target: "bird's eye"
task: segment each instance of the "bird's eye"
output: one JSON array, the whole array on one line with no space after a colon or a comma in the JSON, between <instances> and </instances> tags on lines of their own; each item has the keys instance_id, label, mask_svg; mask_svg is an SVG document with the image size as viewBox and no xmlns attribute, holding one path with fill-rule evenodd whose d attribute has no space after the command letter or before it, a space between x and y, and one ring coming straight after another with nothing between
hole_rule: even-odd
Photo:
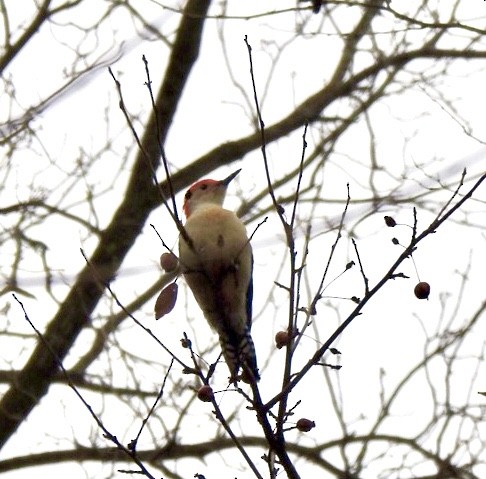
<instances>
[{"instance_id":1,"label":"bird's eye","mask_svg":"<svg viewBox=\"0 0 486 479\"><path fill-rule=\"evenodd\" d=\"M207 184L202 184L200 187L201 190L206 190L208 186Z\"/></svg>"},{"instance_id":2,"label":"bird's eye","mask_svg":"<svg viewBox=\"0 0 486 479\"><path fill-rule=\"evenodd\" d=\"M188 200L192 197L192 191L188 190L185 195L185 199Z\"/></svg>"}]
</instances>

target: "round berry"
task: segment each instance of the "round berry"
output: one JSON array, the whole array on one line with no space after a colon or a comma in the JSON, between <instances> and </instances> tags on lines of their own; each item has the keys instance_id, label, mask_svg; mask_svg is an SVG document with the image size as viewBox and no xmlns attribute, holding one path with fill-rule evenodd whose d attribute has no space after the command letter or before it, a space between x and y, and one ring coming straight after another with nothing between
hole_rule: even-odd
<instances>
[{"instance_id":1,"label":"round berry","mask_svg":"<svg viewBox=\"0 0 486 479\"><path fill-rule=\"evenodd\" d=\"M276 346L279 350L280 349L289 344L290 337L288 331L278 331L275 336L275 340Z\"/></svg>"},{"instance_id":2,"label":"round berry","mask_svg":"<svg viewBox=\"0 0 486 479\"><path fill-rule=\"evenodd\" d=\"M315 422L309 419L305 418L302 418L297 421L296 426L297 429L302 432L308 432L316 426Z\"/></svg>"},{"instance_id":3,"label":"round berry","mask_svg":"<svg viewBox=\"0 0 486 479\"><path fill-rule=\"evenodd\" d=\"M163 253L160 258L160 262L161 266L165 272L171 272L175 270L178 266L178 258L172 253Z\"/></svg>"},{"instance_id":4,"label":"round berry","mask_svg":"<svg viewBox=\"0 0 486 479\"><path fill-rule=\"evenodd\" d=\"M414 291L415 296L419 299L428 299L430 292L430 287L429 283L425 282L420 282L415 286Z\"/></svg>"},{"instance_id":5,"label":"round berry","mask_svg":"<svg viewBox=\"0 0 486 479\"><path fill-rule=\"evenodd\" d=\"M204 402L210 402L212 401L214 397L213 390L210 385L204 385L199 388L199 389L197 393L198 399Z\"/></svg>"}]
</instances>

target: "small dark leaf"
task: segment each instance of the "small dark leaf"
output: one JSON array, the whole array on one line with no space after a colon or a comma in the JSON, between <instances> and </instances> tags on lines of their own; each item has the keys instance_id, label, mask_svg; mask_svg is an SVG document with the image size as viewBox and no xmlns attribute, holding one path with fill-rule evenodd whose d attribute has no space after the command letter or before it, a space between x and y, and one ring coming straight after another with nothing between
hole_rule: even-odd
<instances>
[{"instance_id":1,"label":"small dark leaf","mask_svg":"<svg viewBox=\"0 0 486 479\"><path fill-rule=\"evenodd\" d=\"M337 355L342 353L337 349L332 347L330 348L329 349L329 350L331 353Z\"/></svg>"},{"instance_id":2,"label":"small dark leaf","mask_svg":"<svg viewBox=\"0 0 486 479\"><path fill-rule=\"evenodd\" d=\"M351 261L347 263L346 266L346 270L350 269L351 268L355 265L355 262L353 261Z\"/></svg>"},{"instance_id":3,"label":"small dark leaf","mask_svg":"<svg viewBox=\"0 0 486 479\"><path fill-rule=\"evenodd\" d=\"M399 245L399 240L396 238L392 238L392 243L395 245Z\"/></svg>"},{"instance_id":4,"label":"small dark leaf","mask_svg":"<svg viewBox=\"0 0 486 479\"><path fill-rule=\"evenodd\" d=\"M161 291L156 301L154 311L155 309L155 319L159 319L165 315L171 312L175 305L177 299L178 287L177 283L171 283Z\"/></svg>"},{"instance_id":5,"label":"small dark leaf","mask_svg":"<svg viewBox=\"0 0 486 479\"><path fill-rule=\"evenodd\" d=\"M397 223L396 222L391 216L384 216L384 218L385 222L388 227L395 227Z\"/></svg>"}]
</instances>

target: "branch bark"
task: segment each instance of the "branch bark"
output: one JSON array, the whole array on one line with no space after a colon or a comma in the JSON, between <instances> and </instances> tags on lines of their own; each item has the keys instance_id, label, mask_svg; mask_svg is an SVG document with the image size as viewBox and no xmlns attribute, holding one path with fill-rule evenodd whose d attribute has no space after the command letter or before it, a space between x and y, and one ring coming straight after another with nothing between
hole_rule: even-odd
<instances>
[{"instance_id":1,"label":"branch bark","mask_svg":"<svg viewBox=\"0 0 486 479\"><path fill-rule=\"evenodd\" d=\"M142 145L147 157L141 152L137 155L125 195L110 224L101 235L100 241L87 266L80 273L73 287L44 333L45 340L58 357L53 356L42 343L38 343L24 367L0 402L0 450L46 393L58 370L57 361L64 359L98 303L104 291L104 284L109 283L137 238L151 211L158 206L158 190L153 184L152 169L156 169L160 161L160 143L164 142L189 75L197 59L207 12L210 5L210 0L190 0L187 4L179 26L164 80L157 96L156 107L148 119L142 139ZM95 269L101 279L101 284L96 279L91 268ZM160 129L157 136L157 124Z\"/></svg>"}]
</instances>

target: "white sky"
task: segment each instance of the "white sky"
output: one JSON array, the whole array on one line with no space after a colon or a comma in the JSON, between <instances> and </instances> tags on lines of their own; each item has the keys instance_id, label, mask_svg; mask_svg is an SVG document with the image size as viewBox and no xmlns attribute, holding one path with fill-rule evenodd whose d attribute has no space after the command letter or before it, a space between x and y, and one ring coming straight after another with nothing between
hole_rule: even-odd
<instances>
[{"instance_id":1,"label":"white sky","mask_svg":"<svg viewBox=\"0 0 486 479\"><path fill-rule=\"evenodd\" d=\"M386 383L392 385L421 353L423 336L420 320L426 330L433 331L441 308L439 293L447 291L454 297L458 290L459 276L471 258L470 288L464 292L462 316L466 317L482 301L477 289L484 286L485 243L480 229L469 229L449 224L440 229L438 234L426 240L414 256L421 278L432 283L431 300L418 302L412 295L415 279L390 283L335 345L342 351L340 378L343 396L357 399L349 402L349 416L357 419L362 412L371 411L377 406L379 367L387 369ZM410 176L404 178L400 196L417 192L425 186L435 186L434 178L455 184L465 166L472 175L483 170L485 149L478 142L464 135L460 125L427 96L427 92L417 87L408 95L390 99L374 110L380 159L387 172L400 172L405 161ZM166 150L175 170L217 144L240 136L252 129L241 108L242 97L230 83L218 45L214 19L207 24L200 62L192 74L171 131ZM103 145L105 108L109 107L110 127L115 134L114 150L120 152L133 141L117 106L116 90L106 68L101 68L78 83L68 95L45 110L33 124L40 125L39 137L55 165L79 156L81 151L95 152ZM334 64L328 37L323 36L324 52L319 39L301 56L299 40L290 46L290 54L273 77L263 109L264 121L269 124L285 115L289 107L319 87L323 73ZM126 104L133 114L149 104L141 56L148 58L152 78L162 77L168 50L160 43L135 41L129 18L115 14L102 41L125 40L121 58L111 66L122 83ZM292 27L292 14L271 17L259 22L232 21L225 31L226 47L235 75L251 93L244 35L252 45L258 86L262 89L270 67L269 55L274 47L264 41L270 33L276 39L285 38ZM268 351L275 331L285 326L285 294L274 292L281 306L268 335L267 311L260 317L280 259L278 223L272 216L254 238L256 284L254 337L258 351ZM52 38L56 33L46 31L31 49L14 63L11 70L23 106L36 100L61 81L61 70L69 66L68 56L57 55ZM345 199L348 181L353 199L364 196L365 170L357 166L351 170L349 158L368 156L369 141L358 124L350 142L339 144L324 182L324 197ZM120 272L113 289L127 302L160 275L157 263L162 247L148 224ZM70 229L53 217L47 230L38 231L49 245L52 264L58 271L54 278L69 285L84 262L78 248L91 251L96 243L74 226ZM359 228L359 247L370 282L374 283L398 255L390 240L396 235L405 245L411 231L407 228L384 229L382 214L369 217ZM53 391L31 420L49 435L69 436L70 428L83 429L89 421L82 405L64 391ZM17 186L1 199L2 206L31 196L30 177L48 189L59 180L53 167L44 172L48 162L38 143L14 160ZM478 108L485 82L484 70L472 75L448 80L447 89L460 93L460 104L484 140L484 108ZM22 300L33 319L40 325L46 324L57 307L43 294L41 265L33 260L20 276L20 284L36 298ZM228 208L239 206L238 194L247 199L262 187L263 167L258 151L234 166L243 168L228 199ZM172 314L156 324L150 323L152 302L136 315L159 334L170 334L166 342L175 346L186 326L180 324L186 302L181 300ZM282 161L298 163L301 151L301 138L297 135L267 148L274 176L279 177ZM357 270L334 283L326 292L329 296L362 295L362 282ZM400 428L419 419L423 412L422 395L410 390L400 413ZM101 189L109 186L110 174L121 166L116 154L100 156L95 179ZM321 271L320 258L325 258L334 237L333 233L317 240L309 270ZM103 195L107 208L98 212L101 226L111 219L113 202L119 201L123 189L117 186ZM150 219L170 245L175 243L176 231L167 227L167 217L160 208ZM134 328L129 328L140 343L130 345L141 355L159 354L159 349ZM303 410L311 410L321 432L327 428L328 411L307 398ZM155 25L162 29L176 25L178 17L151 5ZM322 339L338 324L333 310L322 307L323 317L319 317ZM120 411L103 410L103 417L122 437L126 425L130 438L131 428L120 420ZM403 223L412 224L411 204L384 210ZM17 454L19 446L24 446L27 426L5 447L4 457ZM337 276L353 253L343 241L333 271ZM7 319L20 330L29 331L18 308L13 304ZM58 476L69 474L72 479L86 477L81 468L56 468ZM61 401L65 408L60 422L45 421L47 411L59 412ZM319 372L315 370L297 391L310 389L314 381L321 381ZM268 371L278 371L282 352L274 352ZM259 2L249 0L242 9L249 13L262 10ZM364 214L359 204L350 206L349 221ZM276 383L262 380L262 391L267 395L275 391ZM483 221L484 204L472 202L469 207L478 211L477 221ZM205 416L196 420L195 436L204 434ZM42 433L33 443L32 450L46 450ZM419 226L425 226L432 216L419 210ZM484 4L472 8L469 17L484 15ZM414 278L414 267L408 262L399 269ZM328 217L339 218L341 208L330 205ZM10 479L25 477L26 470L6 475ZM120 178L125 180L130 171L130 164L124 165ZM484 187L474 196L484 201L486 195ZM307 349L315 348L313 340L304 338ZM312 60L329 55L328 64ZM231 395L226 395L221 402L230 407ZM203 329L199 312L190 310ZM486 390L486 383L477 382L476 390ZM425 171L413 167L414 163L427 165ZM4 250L0 255L6 261L11 253ZM387 178L383 175L379 179L385 188ZM66 202L75 201L79 189ZM82 418L79 424L72 422L73 416ZM200 463L195 463L194 471L203 469ZM211 461L205 470L210 478ZM413 137L405 147L403 138ZM60 287L59 298L68 289ZM201 329L201 339L210 333ZM79 340L78 351L85 345Z\"/></svg>"}]
</instances>

